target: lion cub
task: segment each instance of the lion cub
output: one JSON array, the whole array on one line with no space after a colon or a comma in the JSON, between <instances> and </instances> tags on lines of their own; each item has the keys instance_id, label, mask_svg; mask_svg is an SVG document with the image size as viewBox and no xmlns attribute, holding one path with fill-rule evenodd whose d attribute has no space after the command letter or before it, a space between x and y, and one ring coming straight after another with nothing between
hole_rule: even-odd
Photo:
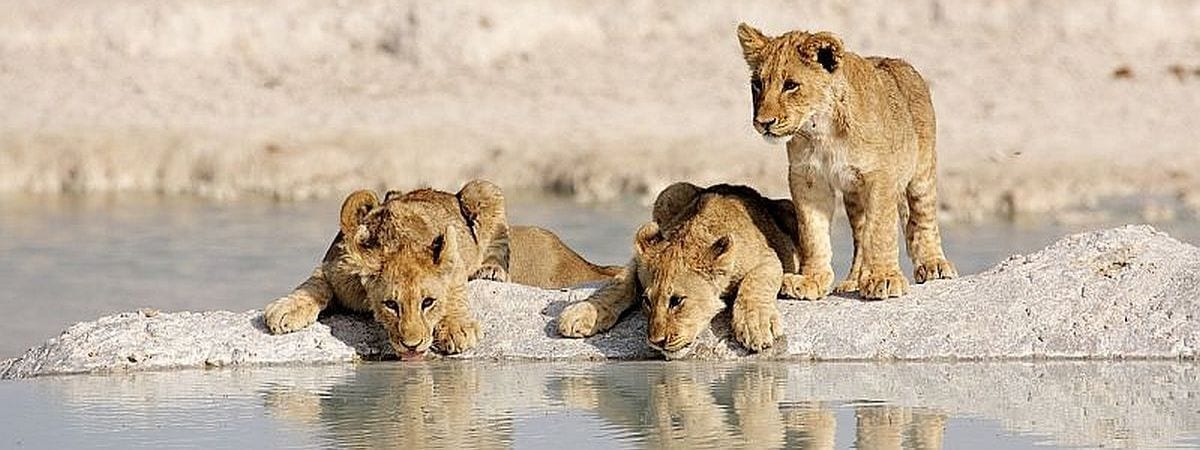
<instances>
[{"instance_id":1,"label":"lion cub","mask_svg":"<svg viewBox=\"0 0 1200 450\"><path fill-rule=\"evenodd\" d=\"M369 312L386 329L392 346L403 359L417 359L432 349L454 354L476 346L481 328L468 309L466 281L478 278L521 283L550 289L609 278L620 269L591 265L548 231L533 227L508 227L501 189L486 181L470 181L456 195L426 188L405 193L390 191L381 203L373 191L357 191L346 198L341 209L339 233L314 273L291 293L269 304L263 312L267 328L276 335L308 327L332 301L352 311Z\"/></svg>"},{"instance_id":2,"label":"lion cub","mask_svg":"<svg viewBox=\"0 0 1200 450\"><path fill-rule=\"evenodd\" d=\"M837 191L842 191L856 249L848 277L835 288L840 292L858 291L866 299L881 299L907 294L909 284L900 270L896 232L898 218L903 224L916 282L957 276L954 265L944 256L937 219L935 119L928 86L913 67L901 59L859 56L844 50L841 39L827 32L813 33L794 31L772 38L743 23L737 31L745 59L750 69L754 128L770 142L787 142L790 188L798 214L801 261L801 279L794 296L814 300L830 293L833 283L829 229Z\"/></svg>"},{"instance_id":3,"label":"lion cub","mask_svg":"<svg viewBox=\"0 0 1200 450\"><path fill-rule=\"evenodd\" d=\"M688 183L676 183L659 194L653 209L653 220L639 228L635 238L635 256L614 281L583 301L567 307L558 319L559 333L566 337L586 337L611 328L625 310L639 302L648 320L648 344L671 358L685 355L696 336L708 326L712 318L727 307L725 298L732 297L732 326L735 338L749 350L758 351L771 346L782 333L776 300L782 286L795 281L798 256L792 237L795 233L795 213L790 201L766 199L749 187L724 185L701 188Z\"/></svg>"}]
</instances>

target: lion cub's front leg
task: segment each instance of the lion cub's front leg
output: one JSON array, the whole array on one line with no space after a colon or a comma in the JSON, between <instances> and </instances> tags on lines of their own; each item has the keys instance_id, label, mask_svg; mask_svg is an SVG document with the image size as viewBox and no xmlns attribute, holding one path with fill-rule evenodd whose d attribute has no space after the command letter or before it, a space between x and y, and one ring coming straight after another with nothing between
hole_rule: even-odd
<instances>
[{"instance_id":1,"label":"lion cub's front leg","mask_svg":"<svg viewBox=\"0 0 1200 450\"><path fill-rule=\"evenodd\" d=\"M333 295L333 289L326 277L324 266L317 267L311 276L289 294L274 301L264 308L264 321L269 331L274 334L284 334L302 329L315 322L320 312L326 308Z\"/></svg>"},{"instance_id":2,"label":"lion cub's front leg","mask_svg":"<svg viewBox=\"0 0 1200 450\"><path fill-rule=\"evenodd\" d=\"M563 337L589 337L613 327L622 313L631 307L638 296L636 279L638 262L634 258L613 280L584 300L570 305L563 310L558 319L558 330Z\"/></svg>"},{"instance_id":3,"label":"lion cub's front leg","mask_svg":"<svg viewBox=\"0 0 1200 450\"><path fill-rule=\"evenodd\" d=\"M487 246L481 249L483 253L480 267L468 279L480 279L504 282L509 281L508 267L510 258L508 227L506 226L497 230L487 242ZM480 241L481 246L485 241Z\"/></svg>"},{"instance_id":4,"label":"lion cub's front leg","mask_svg":"<svg viewBox=\"0 0 1200 450\"><path fill-rule=\"evenodd\" d=\"M810 166L797 164L790 167L789 182L797 216L798 228L797 244L800 251L800 274L787 274L783 282L781 292L785 297L808 300L816 300L827 296L832 290L834 275L832 267L832 251L830 239L830 225L835 207L836 195L832 185Z\"/></svg>"},{"instance_id":5,"label":"lion cub's front leg","mask_svg":"<svg viewBox=\"0 0 1200 450\"><path fill-rule=\"evenodd\" d=\"M909 291L908 283L899 266L899 249L897 239L897 223L899 219L899 193L896 181L882 174L866 180L860 191L849 195L865 196L866 231L862 239L855 242L856 252L861 252L863 257L858 280L859 293L866 299L883 299L904 295Z\"/></svg>"},{"instance_id":6,"label":"lion cub's front leg","mask_svg":"<svg viewBox=\"0 0 1200 450\"><path fill-rule=\"evenodd\" d=\"M776 299L783 277L782 270L777 261L773 264L763 264L750 271L739 284L737 296L733 304L731 324L736 339L749 350L757 352L772 346L775 340L783 334L780 319L780 314L776 304Z\"/></svg>"},{"instance_id":7,"label":"lion cub's front leg","mask_svg":"<svg viewBox=\"0 0 1200 450\"><path fill-rule=\"evenodd\" d=\"M456 354L473 348L477 345L482 333L479 323L471 314L467 306L465 291L457 293L450 298L446 299L445 313L433 331L434 346L440 351L449 354Z\"/></svg>"}]
</instances>

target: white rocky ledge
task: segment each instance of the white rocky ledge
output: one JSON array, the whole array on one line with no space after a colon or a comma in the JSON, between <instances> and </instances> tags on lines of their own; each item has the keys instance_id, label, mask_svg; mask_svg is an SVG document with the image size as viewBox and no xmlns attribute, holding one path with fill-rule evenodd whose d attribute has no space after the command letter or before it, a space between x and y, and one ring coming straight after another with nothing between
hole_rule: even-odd
<instances>
[{"instance_id":1,"label":"white rocky ledge","mask_svg":"<svg viewBox=\"0 0 1200 450\"><path fill-rule=\"evenodd\" d=\"M1069 236L1033 255L1012 257L984 273L916 286L908 297L870 303L854 297L832 297L818 302L780 301L786 335L770 352L748 356L729 337L726 317L719 316L711 330L698 340L691 357L710 359L755 358L825 360L1122 359L1196 359L1200 340L1200 249L1178 241L1147 226L1130 226ZM19 378L52 374L199 367L345 363L361 359L387 358L391 353L382 330L367 318L333 313L301 332L276 337L266 332L260 312L124 313L74 325L60 335L16 358L0 362L0 378ZM555 319L566 304L585 298L594 287L555 291L478 280L470 285L472 304L486 335L477 348L455 358L563 360L643 359L659 357L644 344L644 321L639 312L631 314L611 331L589 339L564 339L555 334Z\"/></svg>"}]
</instances>

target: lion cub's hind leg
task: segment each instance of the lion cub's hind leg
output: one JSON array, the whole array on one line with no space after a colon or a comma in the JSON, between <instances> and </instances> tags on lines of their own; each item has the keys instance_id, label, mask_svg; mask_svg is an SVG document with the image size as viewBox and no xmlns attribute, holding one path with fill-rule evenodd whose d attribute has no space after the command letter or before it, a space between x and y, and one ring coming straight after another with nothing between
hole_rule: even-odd
<instances>
[{"instance_id":1,"label":"lion cub's hind leg","mask_svg":"<svg viewBox=\"0 0 1200 450\"><path fill-rule=\"evenodd\" d=\"M914 279L918 284L930 280L955 278L957 274L956 268L944 255L941 242L940 231L936 215L937 211L937 201L936 184L931 173L920 174L910 183L906 191L909 212L905 225L905 232L907 247L914 269Z\"/></svg>"},{"instance_id":2,"label":"lion cub's hind leg","mask_svg":"<svg viewBox=\"0 0 1200 450\"><path fill-rule=\"evenodd\" d=\"M735 338L749 350L757 352L772 346L775 340L783 334L780 316L776 300L783 278L783 272L777 261L773 264L765 263L749 271L739 285L733 305L731 321Z\"/></svg>"},{"instance_id":3,"label":"lion cub's hind leg","mask_svg":"<svg viewBox=\"0 0 1200 450\"><path fill-rule=\"evenodd\" d=\"M323 266L317 268L309 278L289 294L274 301L264 308L264 320L269 331L274 334L284 334L302 329L315 322L320 312L326 308L333 296L333 289L326 277Z\"/></svg>"},{"instance_id":4,"label":"lion cub's hind leg","mask_svg":"<svg viewBox=\"0 0 1200 450\"><path fill-rule=\"evenodd\" d=\"M585 300L567 306L558 318L558 330L563 337L589 337L606 330L615 325L620 316L634 304L639 295L637 284L637 259L631 261L609 283L595 292Z\"/></svg>"}]
</instances>

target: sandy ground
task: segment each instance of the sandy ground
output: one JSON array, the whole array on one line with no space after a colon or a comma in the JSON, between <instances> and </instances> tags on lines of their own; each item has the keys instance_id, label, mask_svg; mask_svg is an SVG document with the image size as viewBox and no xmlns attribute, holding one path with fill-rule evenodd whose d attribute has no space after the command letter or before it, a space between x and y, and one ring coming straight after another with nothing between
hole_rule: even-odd
<instances>
[{"instance_id":1,"label":"sandy ground","mask_svg":"<svg viewBox=\"0 0 1200 450\"><path fill-rule=\"evenodd\" d=\"M546 191L586 200L651 194L673 181L749 183L775 195L786 195L784 150L764 144L750 128L747 74L733 31L740 20L775 34L795 27L839 32L851 51L906 57L932 84L938 116L943 210L950 219L975 220L1046 215L1069 221L1117 207L1131 207L1149 219L1200 211L1200 1L832 1L734 3L541 1L463 2L285 0L8 0L0 7L0 191L57 192L142 191L222 197L265 195L281 198L335 197L359 187L458 187L466 178L487 177L512 190ZM1132 206L1111 199L1131 195L1152 199Z\"/></svg>"}]
</instances>

